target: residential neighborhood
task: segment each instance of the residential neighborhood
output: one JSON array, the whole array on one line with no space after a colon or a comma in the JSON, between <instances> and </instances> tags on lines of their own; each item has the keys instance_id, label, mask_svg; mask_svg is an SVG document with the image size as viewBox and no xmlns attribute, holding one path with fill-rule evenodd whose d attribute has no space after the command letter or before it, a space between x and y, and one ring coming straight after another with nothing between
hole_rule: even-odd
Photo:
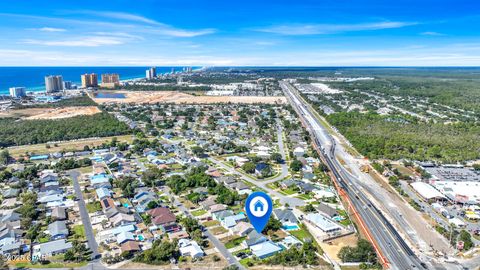
<instances>
[{"instance_id":1,"label":"residential neighborhood","mask_svg":"<svg viewBox=\"0 0 480 270\"><path fill-rule=\"evenodd\" d=\"M145 258L146 252L153 251L165 242L175 245L178 255L170 254L164 262L187 265L192 262L227 266L235 263L241 268L265 263L276 255L314 243L315 248L311 250L315 265L330 265L335 259L335 253L326 254L320 247L327 239L351 235L355 230L338 200L329 178L304 131L295 125L296 117L289 108L283 105L251 105L229 104L223 106L158 104L154 105L126 105L105 104L105 109L140 129L129 143L114 139L93 149L86 148L79 152L33 153L21 157L26 161L19 163L11 159L8 166L10 174L1 176L5 181L2 192L2 239L1 246L3 254L30 254L41 263L51 264L61 262L76 266L84 265L91 259L101 258L98 263L106 265L149 263ZM273 191L274 211L262 235L255 231L247 218L244 207L245 198L254 191Z\"/></svg>"}]
</instances>

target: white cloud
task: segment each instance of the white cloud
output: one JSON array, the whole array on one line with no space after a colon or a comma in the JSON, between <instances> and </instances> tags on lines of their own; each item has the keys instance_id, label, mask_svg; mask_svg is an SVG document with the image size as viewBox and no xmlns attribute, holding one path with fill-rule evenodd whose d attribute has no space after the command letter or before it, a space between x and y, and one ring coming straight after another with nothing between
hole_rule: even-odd
<instances>
[{"instance_id":1,"label":"white cloud","mask_svg":"<svg viewBox=\"0 0 480 270\"><path fill-rule=\"evenodd\" d=\"M48 46L53 46L76 47L95 47L113 45L120 45L125 43L125 40L120 38L109 36L92 36L94 37L77 38L58 40L45 40L27 39L22 42L26 44Z\"/></svg>"},{"instance_id":2,"label":"white cloud","mask_svg":"<svg viewBox=\"0 0 480 270\"><path fill-rule=\"evenodd\" d=\"M329 34L345 32L364 31L398 28L409 26L418 24L414 22L392 22L386 21L388 22L363 23L359 24L301 24L281 25L262 28L256 29L257 31L285 35L314 35Z\"/></svg>"},{"instance_id":3,"label":"white cloud","mask_svg":"<svg viewBox=\"0 0 480 270\"><path fill-rule=\"evenodd\" d=\"M427 36L442 36L446 35L438 32L428 31L426 32L419 33L422 35Z\"/></svg>"},{"instance_id":4,"label":"white cloud","mask_svg":"<svg viewBox=\"0 0 480 270\"><path fill-rule=\"evenodd\" d=\"M109 18L123 20L137 22L145 23L155 25L163 25L163 23L158 22L154 20L138 15L128 13L120 12L102 11L82 10L78 10L80 11L75 11L72 13L83 14L91 15Z\"/></svg>"},{"instance_id":5,"label":"white cloud","mask_svg":"<svg viewBox=\"0 0 480 270\"><path fill-rule=\"evenodd\" d=\"M44 32L64 32L67 30L62 28L46 27L41 27L43 28L33 29L36 30Z\"/></svg>"},{"instance_id":6,"label":"white cloud","mask_svg":"<svg viewBox=\"0 0 480 270\"><path fill-rule=\"evenodd\" d=\"M173 26L151 19L139 15L128 13L121 12L101 11L81 10L79 11L74 11L73 13L92 15L99 17L101 17L137 23L147 24L147 27L142 27L138 28L135 30L151 33L168 36L177 37L193 37L211 34L216 32L216 29L210 28L194 30L185 29L177 28Z\"/></svg>"}]
</instances>

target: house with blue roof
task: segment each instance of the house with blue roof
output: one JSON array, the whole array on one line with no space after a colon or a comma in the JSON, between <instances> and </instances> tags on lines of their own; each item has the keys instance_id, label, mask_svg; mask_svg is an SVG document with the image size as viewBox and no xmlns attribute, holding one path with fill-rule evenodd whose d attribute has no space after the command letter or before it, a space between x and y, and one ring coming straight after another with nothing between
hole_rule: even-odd
<instances>
[{"instance_id":1,"label":"house with blue roof","mask_svg":"<svg viewBox=\"0 0 480 270\"><path fill-rule=\"evenodd\" d=\"M94 176L90 177L90 181L91 185L95 188L105 187L106 188L110 188L112 187L109 180L110 180L110 178L107 174L103 173L99 173L101 174L92 175Z\"/></svg>"},{"instance_id":2,"label":"house with blue roof","mask_svg":"<svg viewBox=\"0 0 480 270\"><path fill-rule=\"evenodd\" d=\"M255 170L255 174L260 175L261 175L263 170L267 169L269 166L268 164L264 163L258 163L257 165L256 163Z\"/></svg>"}]
</instances>

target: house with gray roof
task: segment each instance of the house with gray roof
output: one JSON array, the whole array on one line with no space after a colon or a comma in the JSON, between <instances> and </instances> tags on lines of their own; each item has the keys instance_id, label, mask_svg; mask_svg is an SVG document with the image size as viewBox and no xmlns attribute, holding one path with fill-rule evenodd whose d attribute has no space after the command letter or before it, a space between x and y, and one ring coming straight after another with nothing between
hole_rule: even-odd
<instances>
[{"instance_id":1,"label":"house with gray roof","mask_svg":"<svg viewBox=\"0 0 480 270\"><path fill-rule=\"evenodd\" d=\"M298 220L291 209L274 209L273 212L274 216L285 226L289 226L298 224Z\"/></svg>"},{"instance_id":2,"label":"house with gray roof","mask_svg":"<svg viewBox=\"0 0 480 270\"><path fill-rule=\"evenodd\" d=\"M48 225L48 234L52 237L50 237L52 240L63 239L68 237L69 232L66 226L66 225L65 221L60 221L58 220Z\"/></svg>"},{"instance_id":3,"label":"house with gray roof","mask_svg":"<svg viewBox=\"0 0 480 270\"><path fill-rule=\"evenodd\" d=\"M248 238L243 241L243 246L247 248L251 246L259 244L267 241L268 240L264 235L260 234L255 230L253 230L248 233L247 237Z\"/></svg>"},{"instance_id":4,"label":"house with gray roof","mask_svg":"<svg viewBox=\"0 0 480 270\"><path fill-rule=\"evenodd\" d=\"M12 198L17 197L20 191L19 189L11 188L8 189L2 192L3 198Z\"/></svg>"},{"instance_id":5,"label":"house with gray roof","mask_svg":"<svg viewBox=\"0 0 480 270\"><path fill-rule=\"evenodd\" d=\"M68 250L72 248L72 244L64 239L60 239L58 240L52 241L44 243L43 243L33 246L32 250L32 254L34 258L39 258L43 256L49 257L52 256L65 253Z\"/></svg>"},{"instance_id":6,"label":"house with gray roof","mask_svg":"<svg viewBox=\"0 0 480 270\"><path fill-rule=\"evenodd\" d=\"M51 217L56 220L65 220L67 216L66 215L66 209L63 207L54 207L51 213Z\"/></svg>"}]
</instances>

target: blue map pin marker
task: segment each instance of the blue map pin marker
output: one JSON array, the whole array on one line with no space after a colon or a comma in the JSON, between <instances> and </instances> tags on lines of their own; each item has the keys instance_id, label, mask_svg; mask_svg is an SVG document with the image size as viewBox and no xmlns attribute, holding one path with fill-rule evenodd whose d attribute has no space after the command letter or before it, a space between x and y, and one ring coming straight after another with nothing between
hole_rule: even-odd
<instances>
[{"instance_id":1,"label":"blue map pin marker","mask_svg":"<svg viewBox=\"0 0 480 270\"><path fill-rule=\"evenodd\" d=\"M245 209L248 217L251 223L257 232L260 234L268 222L270 216L272 212L273 205L270 196L263 192L252 192L248 197L246 201Z\"/></svg>"}]
</instances>

